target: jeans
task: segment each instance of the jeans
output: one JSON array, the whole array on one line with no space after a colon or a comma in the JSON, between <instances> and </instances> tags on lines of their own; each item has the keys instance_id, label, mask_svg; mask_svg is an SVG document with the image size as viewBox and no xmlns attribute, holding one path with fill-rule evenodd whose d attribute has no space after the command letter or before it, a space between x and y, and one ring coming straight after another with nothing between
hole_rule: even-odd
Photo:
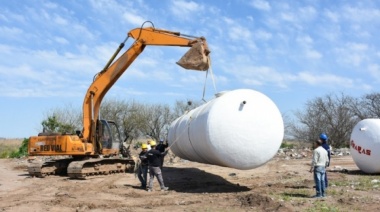
<instances>
[{"instance_id":1,"label":"jeans","mask_svg":"<svg viewBox=\"0 0 380 212\"><path fill-rule=\"evenodd\" d=\"M153 181L155 176L156 176L161 188L161 189L165 188L164 182L163 180L162 173L160 167L157 167L149 166L149 173L150 177L149 184L149 189L153 190Z\"/></svg>"},{"instance_id":2,"label":"jeans","mask_svg":"<svg viewBox=\"0 0 380 212\"><path fill-rule=\"evenodd\" d=\"M325 177L326 171L325 167L321 166L318 166L314 167L314 179L316 187L316 196L320 197L324 197L325 195Z\"/></svg>"},{"instance_id":3,"label":"jeans","mask_svg":"<svg viewBox=\"0 0 380 212\"><path fill-rule=\"evenodd\" d=\"M148 166L146 165L140 165L138 171L138 178L140 181L142 185L141 185L144 189L147 185L147 178Z\"/></svg>"}]
</instances>

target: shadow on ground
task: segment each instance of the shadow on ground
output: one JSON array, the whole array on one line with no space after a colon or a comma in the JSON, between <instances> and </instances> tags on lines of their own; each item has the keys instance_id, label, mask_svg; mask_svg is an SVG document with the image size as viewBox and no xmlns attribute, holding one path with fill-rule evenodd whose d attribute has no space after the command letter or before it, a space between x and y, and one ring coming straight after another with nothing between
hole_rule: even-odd
<instances>
[{"instance_id":1,"label":"shadow on ground","mask_svg":"<svg viewBox=\"0 0 380 212\"><path fill-rule=\"evenodd\" d=\"M172 190L177 192L192 193L223 193L238 192L249 191L250 189L245 186L241 186L238 184L234 184L228 181L222 177L217 175L212 174L196 168L185 168L163 167L163 175L165 186L167 186ZM154 184L158 183L155 178Z\"/></svg>"},{"instance_id":2,"label":"shadow on ground","mask_svg":"<svg viewBox=\"0 0 380 212\"><path fill-rule=\"evenodd\" d=\"M297 193L284 193L282 194L283 196L292 197L306 198L310 198L310 196L305 194Z\"/></svg>"},{"instance_id":3,"label":"shadow on ground","mask_svg":"<svg viewBox=\"0 0 380 212\"><path fill-rule=\"evenodd\" d=\"M379 176L380 174L372 174L366 173L360 170L353 170L344 169L340 170L330 170L326 172L333 172L346 174L351 175L362 175L375 176Z\"/></svg>"}]
</instances>

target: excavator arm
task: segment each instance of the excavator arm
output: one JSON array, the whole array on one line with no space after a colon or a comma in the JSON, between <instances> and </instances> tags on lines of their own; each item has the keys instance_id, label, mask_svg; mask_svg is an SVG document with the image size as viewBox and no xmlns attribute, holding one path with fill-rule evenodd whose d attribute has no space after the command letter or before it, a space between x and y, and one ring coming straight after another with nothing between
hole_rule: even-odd
<instances>
[{"instance_id":1,"label":"excavator arm","mask_svg":"<svg viewBox=\"0 0 380 212\"><path fill-rule=\"evenodd\" d=\"M86 143L92 143L96 149L95 143L97 139L96 127L100 106L103 98L108 91L125 71L142 52L147 45L162 46L192 47L186 55L188 56L187 61L194 62L189 65L178 64L185 68L203 71L208 69L209 63L205 64L204 58L208 59L209 52L205 38L201 37L195 37L186 35L182 35L178 32L174 32L147 27L149 28L137 28L130 31L125 41L121 44L104 69L96 75L93 82L86 93L83 104L83 123L82 140ZM117 60L112 63L113 60L124 45L128 38L134 39L135 41L127 51L120 56ZM191 55L187 54L192 51ZM197 49L193 49L197 45Z\"/></svg>"}]
</instances>

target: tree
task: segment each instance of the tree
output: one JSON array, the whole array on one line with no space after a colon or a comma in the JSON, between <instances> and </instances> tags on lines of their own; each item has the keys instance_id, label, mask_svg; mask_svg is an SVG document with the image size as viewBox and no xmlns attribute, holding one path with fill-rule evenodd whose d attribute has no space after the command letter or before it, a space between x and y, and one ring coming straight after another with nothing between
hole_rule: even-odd
<instances>
[{"instance_id":1,"label":"tree","mask_svg":"<svg viewBox=\"0 0 380 212\"><path fill-rule=\"evenodd\" d=\"M102 119L115 121L120 127L121 133L125 135L124 139L130 142L134 139L137 139L146 136L153 138L156 140L165 139L167 136L170 125L174 120L188 111L198 107L201 103L189 100L183 101L176 101L175 106L171 108L169 105L161 104L143 104L132 100L127 102L123 100L111 99L104 99L101 105L99 113L99 118ZM78 109L74 109L71 105L60 108L56 108L49 111L46 118L42 124L45 129L52 132L72 132L82 129L82 112Z\"/></svg>"},{"instance_id":2,"label":"tree","mask_svg":"<svg viewBox=\"0 0 380 212\"><path fill-rule=\"evenodd\" d=\"M289 127L291 133L296 139L309 142L312 142L317 139L319 134L323 132L329 136L329 144L336 147L340 147L347 146L350 138L351 132L358 120L351 109L346 106L353 104L353 98L343 95L345 94L337 95L329 94L323 97L318 97L312 100L307 101L305 111L303 112L297 110L295 114L300 124L296 124L293 122Z\"/></svg>"},{"instance_id":3,"label":"tree","mask_svg":"<svg viewBox=\"0 0 380 212\"><path fill-rule=\"evenodd\" d=\"M137 131L138 125L136 124L138 121L133 119L137 116L131 112L137 109L136 108L140 107L136 105L135 101L126 102L122 100L112 99L106 99L101 103L100 114L100 118L102 119L115 121L120 127L121 133L125 136L122 139L131 141L134 138L138 137L139 133Z\"/></svg>"},{"instance_id":4,"label":"tree","mask_svg":"<svg viewBox=\"0 0 380 212\"><path fill-rule=\"evenodd\" d=\"M362 97L355 99L354 100L349 106L350 108L357 117L361 120L368 118L380 118L380 93L370 93L372 94L367 94L362 96Z\"/></svg>"},{"instance_id":5,"label":"tree","mask_svg":"<svg viewBox=\"0 0 380 212\"><path fill-rule=\"evenodd\" d=\"M181 116L187 112L200 106L202 103L191 100L183 101L185 100L177 100L173 108L172 116L172 120L170 121L174 121L177 118Z\"/></svg>"},{"instance_id":6,"label":"tree","mask_svg":"<svg viewBox=\"0 0 380 212\"><path fill-rule=\"evenodd\" d=\"M46 112L46 117L42 122L42 127L46 130L50 132L63 133L75 133L76 130L81 130L82 128L82 115L81 111L77 108L76 108L69 104L68 104L60 108L61 107L59 107L49 110L51 111Z\"/></svg>"},{"instance_id":7,"label":"tree","mask_svg":"<svg viewBox=\"0 0 380 212\"><path fill-rule=\"evenodd\" d=\"M147 135L153 138L157 141L160 139L162 139L166 138L168 126L170 124L171 118L171 111L169 106L167 105L153 105L155 104L148 105L148 104L143 107L142 111L142 117L144 117L144 123L140 130L144 133L143 134Z\"/></svg>"},{"instance_id":8,"label":"tree","mask_svg":"<svg viewBox=\"0 0 380 212\"><path fill-rule=\"evenodd\" d=\"M74 134L75 130L75 126L61 122L61 120L60 122L54 114L53 116L49 116L47 119L42 121L43 130L44 132L61 133L65 133Z\"/></svg>"}]
</instances>

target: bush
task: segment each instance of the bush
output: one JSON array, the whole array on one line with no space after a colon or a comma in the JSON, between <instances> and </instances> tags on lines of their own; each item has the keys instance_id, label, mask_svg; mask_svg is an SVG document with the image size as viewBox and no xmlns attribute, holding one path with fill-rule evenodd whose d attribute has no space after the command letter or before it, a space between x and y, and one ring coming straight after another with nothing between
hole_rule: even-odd
<instances>
[{"instance_id":1,"label":"bush","mask_svg":"<svg viewBox=\"0 0 380 212\"><path fill-rule=\"evenodd\" d=\"M141 146L143 142L139 141L135 143L133 147L133 148L137 150L137 149L141 148Z\"/></svg>"},{"instance_id":2,"label":"bush","mask_svg":"<svg viewBox=\"0 0 380 212\"><path fill-rule=\"evenodd\" d=\"M28 153L28 151L27 151L29 139L27 139L25 138L22 143L18 150L14 151L11 152L9 156L11 158L18 158L26 156Z\"/></svg>"},{"instance_id":3,"label":"bush","mask_svg":"<svg viewBox=\"0 0 380 212\"><path fill-rule=\"evenodd\" d=\"M282 143L280 148L294 149L292 148L294 148L294 144L285 142Z\"/></svg>"}]
</instances>

